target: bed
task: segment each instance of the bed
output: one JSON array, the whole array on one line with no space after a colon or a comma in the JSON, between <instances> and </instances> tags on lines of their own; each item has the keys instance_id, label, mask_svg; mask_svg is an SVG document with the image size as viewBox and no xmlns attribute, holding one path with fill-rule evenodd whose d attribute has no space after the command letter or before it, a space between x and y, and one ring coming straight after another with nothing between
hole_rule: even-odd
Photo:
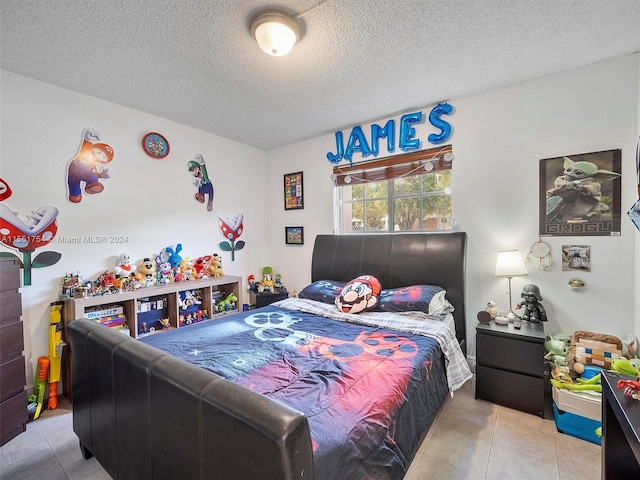
<instances>
[{"instance_id":1,"label":"bed","mask_svg":"<svg viewBox=\"0 0 640 480\"><path fill-rule=\"evenodd\" d=\"M402 479L414 453L445 398L471 377L464 356L466 335L464 307L465 232L433 234L317 235L312 258L312 283L296 297L250 311L135 340L80 318L67 326L73 357L73 426L85 459L93 454L113 478L324 479ZM374 310L355 314L340 312L333 303L331 291L362 274L376 276L383 288ZM398 292L415 294L415 286L437 286L446 291L446 297L437 292L422 312L413 312L414 303L398 305Z\"/></svg>"}]
</instances>

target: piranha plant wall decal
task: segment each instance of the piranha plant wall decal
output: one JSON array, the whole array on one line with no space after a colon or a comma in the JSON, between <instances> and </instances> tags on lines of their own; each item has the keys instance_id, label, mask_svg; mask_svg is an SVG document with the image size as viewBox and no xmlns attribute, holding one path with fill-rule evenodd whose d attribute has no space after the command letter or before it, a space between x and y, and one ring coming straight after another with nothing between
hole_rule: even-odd
<instances>
[{"instance_id":1,"label":"piranha plant wall decal","mask_svg":"<svg viewBox=\"0 0 640 480\"><path fill-rule=\"evenodd\" d=\"M220 214L218 214L218 224L219 230L224 237L230 241L224 241L219 243L220 248L224 251L231 252L231 260L235 261L235 251L240 250L245 246L245 242L241 240L236 241L241 235L243 231L243 213L239 213L230 218Z\"/></svg>"},{"instance_id":2,"label":"piranha plant wall decal","mask_svg":"<svg viewBox=\"0 0 640 480\"><path fill-rule=\"evenodd\" d=\"M49 266L58 262L61 257L61 253L50 251L42 252L32 259L32 254L36 249L44 246L53 241L57 232L57 222L58 208L51 206L44 206L32 211L25 221L18 217L18 213L11 210L4 203L0 203L0 243L10 248L18 250L23 257L7 252L0 252L0 257L13 257L21 261L23 270L23 286L31 285L31 269ZM0 202L10 197L12 192L8 184L0 177Z\"/></svg>"}]
</instances>

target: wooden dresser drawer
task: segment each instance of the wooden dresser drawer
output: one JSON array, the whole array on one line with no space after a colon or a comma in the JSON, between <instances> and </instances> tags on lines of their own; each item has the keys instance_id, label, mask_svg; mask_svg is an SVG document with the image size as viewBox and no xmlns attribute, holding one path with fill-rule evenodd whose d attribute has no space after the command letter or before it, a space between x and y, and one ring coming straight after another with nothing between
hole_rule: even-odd
<instances>
[{"instance_id":1,"label":"wooden dresser drawer","mask_svg":"<svg viewBox=\"0 0 640 480\"><path fill-rule=\"evenodd\" d=\"M7 290L5 291L0 291L0 305L2 306L0 309L0 325L8 323L12 323L21 316L22 312L21 299L21 294L14 290Z\"/></svg>"},{"instance_id":2,"label":"wooden dresser drawer","mask_svg":"<svg viewBox=\"0 0 640 480\"><path fill-rule=\"evenodd\" d=\"M544 378L522 375L502 370L480 366L476 366L476 398L489 401L530 413L542 417L544 409Z\"/></svg>"},{"instance_id":3,"label":"wooden dresser drawer","mask_svg":"<svg viewBox=\"0 0 640 480\"><path fill-rule=\"evenodd\" d=\"M528 375L543 377L544 373L544 344L530 341L485 334L479 331L476 338L477 346L477 360L479 365L507 370Z\"/></svg>"},{"instance_id":4,"label":"wooden dresser drawer","mask_svg":"<svg viewBox=\"0 0 640 480\"><path fill-rule=\"evenodd\" d=\"M17 291L20 287L20 269L18 263L14 260L3 258L5 259L0 260L0 291L10 290Z\"/></svg>"},{"instance_id":5,"label":"wooden dresser drawer","mask_svg":"<svg viewBox=\"0 0 640 480\"><path fill-rule=\"evenodd\" d=\"M21 433L25 431L28 418L27 401L27 392L24 391L0 403L0 445L3 445Z\"/></svg>"},{"instance_id":6,"label":"wooden dresser drawer","mask_svg":"<svg viewBox=\"0 0 640 480\"><path fill-rule=\"evenodd\" d=\"M1 380L0 385L0 401L3 401L12 396L24 390L25 382L25 364L24 357L21 356L0 365L0 376Z\"/></svg>"},{"instance_id":7,"label":"wooden dresser drawer","mask_svg":"<svg viewBox=\"0 0 640 480\"><path fill-rule=\"evenodd\" d=\"M24 349L23 326L21 320L10 324L0 326L0 365L13 358L21 356Z\"/></svg>"}]
</instances>

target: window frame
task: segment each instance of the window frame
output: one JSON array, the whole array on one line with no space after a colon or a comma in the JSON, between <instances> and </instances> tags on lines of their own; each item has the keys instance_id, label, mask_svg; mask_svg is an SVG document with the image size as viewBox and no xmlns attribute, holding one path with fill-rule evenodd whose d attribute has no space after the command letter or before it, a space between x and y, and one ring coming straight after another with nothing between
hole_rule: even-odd
<instances>
[{"instance_id":1,"label":"window frame","mask_svg":"<svg viewBox=\"0 0 640 480\"><path fill-rule=\"evenodd\" d=\"M355 204L360 202L363 206L363 230L356 233L405 233L409 231L423 231L428 232L447 231L452 228L425 229L423 208L425 197L445 194L451 196L451 191L425 192L422 177L420 181L420 192L396 194L396 180L413 176L421 176L427 174L435 174L452 170L453 154L451 144L440 147L387 157L383 159L356 163L351 167L335 166L333 170L334 188L334 232L348 234L356 231L344 229L344 203ZM387 216L386 229L379 229L367 230L366 223L366 206L368 202L365 189L362 200L344 202L343 187L353 187L361 184L365 186L371 182L387 181L386 197L375 197L387 201ZM396 209L395 202L404 198L417 198L420 222L419 229L394 230ZM451 176L448 183L451 190ZM451 201L451 211L453 206Z\"/></svg>"}]
</instances>

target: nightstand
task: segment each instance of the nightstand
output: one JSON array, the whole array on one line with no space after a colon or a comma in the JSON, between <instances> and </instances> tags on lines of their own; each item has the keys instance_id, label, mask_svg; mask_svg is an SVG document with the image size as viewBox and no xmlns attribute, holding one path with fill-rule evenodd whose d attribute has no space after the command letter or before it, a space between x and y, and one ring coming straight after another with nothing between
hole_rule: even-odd
<instances>
[{"instance_id":1,"label":"nightstand","mask_svg":"<svg viewBox=\"0 0 640 480\"><path fill-rule=\"evenodd\" d=\"M544 358L545 353L544 342L545 338L544 325L540 323L522 322L521 330L515 329L513 324L499 325L492 321L487 324L477 324L476 329L476 398L485 400L546 418L551 418L550 383Z\"/></svg>"},{"instance_id":2,"label":"nightstand","mask_svg":"<svg viewBox=\"0 0 640 480\"><path fill-rule=\"evenodd\" d=\"M251 306L257 308L265 306L278 301L286 299L289 295L287 291L281 292L275 292L273 293L269 292L257 293L250 289L250 300Z\"/></svg>"}]
</instances>

